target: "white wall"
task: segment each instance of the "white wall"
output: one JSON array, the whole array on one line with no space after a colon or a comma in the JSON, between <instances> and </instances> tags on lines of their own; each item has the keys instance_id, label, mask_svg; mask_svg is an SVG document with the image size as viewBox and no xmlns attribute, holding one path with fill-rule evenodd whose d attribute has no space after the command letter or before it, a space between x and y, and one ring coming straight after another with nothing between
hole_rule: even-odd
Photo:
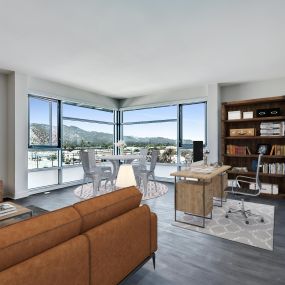
<instances>
[{"instance_id":1,"label":"white wall","mask_svg":"<svg viewBox=\"0 0 285 285\"><path fill-rule=\"evenodd\" d=\"M64 100L75 102L82 103L99 107L104 107L112 109L117 109L119 101L110 97L99 95L100 94L90 92L76 88L53 82L33 77L28 77L28 92L31 94L38 95Z\"/></svg>"},{"instance_id":2,"label":"white wall","mask_svg":"<svg viewBox=\"0 0 285 285\"><path fill-rule=\"evenodd\" d=\"M8 190L7 195L13 198L19 198L27 196L28 186L27 180L28 174L28 155L27 151L28 141L28 108L27 85L27 76L14 72L8 76L8 124L7 122L8 130L8 145L7 149L8 157L8 162L7 166L8 172L8 177L7 186Z\"/></svg>"},{"instance_id":3,"label":"white wall","mask_svg":"<svg viewBox=\"0 0 285 285\"><path fill-rule=\"evenodd\" d=\"M256 81L225 86L221 86L221 98L222 102L229 102L233 101L246 100L260 98L272 97L285 95L285 78L278 78L280 79L275 79L259 81Z\"/></svg>"},{"instance_id":4,"label":"white wall","mask_svg":"<svg viewBox=\"0 0 285 285\"><path fill-rule=\"evenodd\" d=\"M17 198L29 195L28 188L27 158L28 128L28 93L56 98L89 104L96 106L115 109L119 107L126 108L153 106L159 104L190 102L205 100L208 102L208 143L210 151L209 161L217 161L218 157L219 127L220 102L229 101L285 95L285 78L224 86L219 88L219 84L213 84L202 86L180 88L178 89L170 89L143 96L118 101L118 100L60 84L16 73L8 75L0 75L0 129L1 133L0 142L0 177L3 177L9 196L13 198Z\"/></svg>"},{"instance_id":5,"label":"white wall","mask_svg":"<svg viewBox=\"0 0 285 285\"><path fill-rule=\"evenodd\" d=\"M208 158L209 162L218 162L219 147L218 143L219 139L219 113L220 103L219 92L219 88L218 84L209 84L208 87L207 111L207 128L208 146L210 153Z\"/></svg>"},{"instance_id":6,"label":"white wall","mask_svg":"<svg viewBox=\"0 0 285 285\"><path fill-rule=\"evenodd\" d=\"M158 104L164 104L176 102L179 103L188 102L192 102L206 100L207 102L207 128L208 146L210 151L209 158L209 162L214 162L218 161L218 151L219 129L219 117L220 99L219 88L218 84L211 84L209 85L192 87L188 87L176 89L170 89L134 98L125 99L120 101L120 107L123 109L133 108L137 107L154 106Z\"/></svg>"},{"instance_id":7,"label":"white wall","mask_svg":"<svg viewBox=\"0 0 285 285\"><path fill-rule=\"evenodd\" d=\"M0 164L0 177L3 177L6 188L6 196L17 199L29 195L28 186L28 98L28 94L40 95L74 102L78 102L96 106L114 109L118 109L118 100L111 98L49 81L31 77L27 75L11 71L11 75L0 75L0 120L1 118L0 127L1 134L0 143L0 154L3 159Z\"/></svg>"},{"instance_id":8,"label":"white wall","mask_svg":"<svg viewBox=\"0 0 285 285\"><path fill-rule=\"evenodd\" d=\"M136 107L151 106L159 104L166 104L176 102L191 101L204 100L207 96L207 86L197 86L195 87L188 87L176 89L169 89L151 93L150 94L146 94L142 96L120 100L120 108L129 108Z\"/></svg>"},{"instance_id":9,"label":"white wall","mask_svg":"<svg viewBox=\"0 0 285 285\"><path fill-rule=\"evenodd\" d=\"M7 134L7 104L8 82L8 78L6 74L0 74L0 179L3 180L4 186L4 191L5 191L7 179L7 141L8 143Z\"/></svg>"}]
</instances>

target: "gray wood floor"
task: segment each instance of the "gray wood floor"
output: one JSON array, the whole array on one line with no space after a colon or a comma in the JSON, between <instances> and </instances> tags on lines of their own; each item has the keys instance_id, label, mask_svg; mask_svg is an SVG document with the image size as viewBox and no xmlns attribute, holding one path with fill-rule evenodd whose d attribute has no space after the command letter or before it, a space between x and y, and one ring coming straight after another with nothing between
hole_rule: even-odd
<instances>
[{"instance_id":1,"label":"gray wood floor","mask_svg":"<svg viewBox=\"0 0 285 285\"><path fill-rule=\"evenodd\" d=\"M158 239L159 249L157 253L156 270L153 269L151 260L125 283L127 285L136 284L145 285L158 284L162 285L169 284L187 284L191 285L216 284L248 284L252 285L257 284L285 284L285 200L272 200L257 198L259 202L275 205L274 251L272 252L260 249L200 233L171 226L174 214L173 207L173 184L168 183L169 192L162 197L155 199L146 202L158 216ZM34 205L49 210L57 209L74 203L80 200L73 195L73 187L54 191L46 195L40 194L16 201L23 205Z\"/></svg>"}]
</instances>

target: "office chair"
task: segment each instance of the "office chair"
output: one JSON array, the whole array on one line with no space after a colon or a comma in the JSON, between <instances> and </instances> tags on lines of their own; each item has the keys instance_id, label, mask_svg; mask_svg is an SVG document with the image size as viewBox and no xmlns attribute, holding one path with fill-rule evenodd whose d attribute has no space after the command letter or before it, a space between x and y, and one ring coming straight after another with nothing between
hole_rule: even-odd
<instances>
[{"instance_id":1,"label":"office chair","mask_svg":"<svg viewBox=\"0 0 285 285\"><path fill-rule=\"evenodd\" d=\"M261 162L262 154L259 154L256 172L256 176L254 177L250 177L242 175L238 175L234 181L233 182L231 187L227 187L224 192L245 196L259 196L261 191L261 184L259 178L260 166ZM241 198L241 208L239 209L232 209L230 208L226 213L225 217L228 218L230 213L231 214L241 213L242 215L245 219L245 223L249 225L249 222L248 217L253 216L260 217L260 222L264 223L264 218L260 215L253 214L250 209L246 210L245 207L244 202L244 198ZM242 188L240 183L250 184L254 184L256 188L252 189L243 187Z\"/></svg>"}]
</instances>

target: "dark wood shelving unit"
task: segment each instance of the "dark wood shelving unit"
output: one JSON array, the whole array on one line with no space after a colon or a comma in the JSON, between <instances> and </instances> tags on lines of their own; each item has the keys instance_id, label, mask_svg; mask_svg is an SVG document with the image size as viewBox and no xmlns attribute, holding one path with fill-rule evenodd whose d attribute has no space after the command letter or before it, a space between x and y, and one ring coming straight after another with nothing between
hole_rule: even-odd
<instances>
[{"instance_id":1,"label":"dark wood shelving unit","mask_svg":"<svg viewBox=\"0 0 285 285\"><path fill-rule=\"evenodd\" d=\"M238 175L243 175L254 176L255 174L252 168L252 162L258 158L257 150L259 144L268 144L272 147L274 145L285 145L285 136L260 136L260 126L261 122L276 122L285 121L285 96L278 96L280 97L275 97L242 101L228 102L222 104L221 125L221 160L225 164L230 165L233 167L247 167L248 172L229 171L229 179L233 179ZM277 195L262 194L263 197L268 197L285 199L285 174L280 174L264 173L260 172L260 179L262 183L278 184L279 194ZM226 154L227 145L247 146L252 154L242 155ZM250 119L246 119L228 120L228 111L238 111L245 112L252 111L254 117ZM280 116L272 117L256 117L256 109L268 109L270 108L280 108ZM256 136L244 136L236 137L230 136L230 129L243 129L246 128L255 128L256 132ZM285 155L268 155L270 154L262 156L262 163L285 163Z\"/></svg>"},{"instance_id":2,"label":"dark wood shelving unit","mask_svg":"<svg viewBox=\"0 0 285 285\"><path fill-rule=\"evenodd\" d=\"M257 154L251 155L253 154L249 155L233 155L223 154L223 156L229 157L244 158L258 158L258 155ZM265 155L264 154L263 159L285 159L285 156L277 155Z\"/></svg>"},{"instance_id":3,"label":"dark wood shelving unit","mask_svg":"<svg viewBox=\"0 0 285 285\"><path fill-rule=\"evenodd\" d=\"M222 120L223 122L228 123L237 123L250 122L248 123L252 122L256 122L271 121L281 121L285 120L285 116L278 116L276 117L267 117L259 118L245 119L229 120Z\"/></svg>"},{"instance_id":4,"label":"dark wood shelving unit","mask_svg":"<svg viewBox=\"0 0 285 285\"><path fill-rule=\"evenodd\" d=\"M239 137L226 137L223 139L230 140L235 140L254 139L261 140L268 139L272 140L270 139L282 139L284 140L283 144L285 141L285 137L283 136L243 136Z\"/></svg>"},{"instance_id":5,"label":"dark wood shelving unit","mask_svg":"<svg viewBox=\"0 0 285 285\"><path fill-rule=\"evenodd\" d=\"M250 172L252 171L247 172L243 172L235 171L230 170L229 172L228 170L228 173L238 175L242 175L255 176L255 172ZM268 177L278 177L285 178L285 175L281 174L277 174L263 173L261 171L260 176L263 177L261 176Z\"/></svg>"}]
</instances>

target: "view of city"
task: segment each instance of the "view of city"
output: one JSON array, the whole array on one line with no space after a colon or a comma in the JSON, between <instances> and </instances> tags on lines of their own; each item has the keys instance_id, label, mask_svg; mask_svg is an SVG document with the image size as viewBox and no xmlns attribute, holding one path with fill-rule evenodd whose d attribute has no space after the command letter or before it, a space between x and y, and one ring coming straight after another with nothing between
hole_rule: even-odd
<instances>
[{"instance_id":1,"label":"view of city","mask_svg":"<svg viewBox=\"0 0 285 285\"><path fill-rule=\"evenodd\" d=\"M89 132L74 126L68 126L64 125L63 130L62 161L62 165L71 165L80 164L79 150L84 149L93 148L98 157L105 155L112 154L114 145L113 142L113 134L101 132L91 131ZM150 159L151 150L155 149L160 151L159 159L158 162L163 163L177 163L177 159L176 140L160 137L147 137L139 138L141 137L124 136L124 139L127 145L124 150L124 153L129 154L135 154L139 153L141 148L147 148L149 151L149 157ZM29 150L29 169L38 168L55 167L59 166L59 150L44 150L46 151ZM37 144L40 144L45 141L48 136L48 126L41 124L31 124L31 140Z\"/></svg>"}]
</instances>

